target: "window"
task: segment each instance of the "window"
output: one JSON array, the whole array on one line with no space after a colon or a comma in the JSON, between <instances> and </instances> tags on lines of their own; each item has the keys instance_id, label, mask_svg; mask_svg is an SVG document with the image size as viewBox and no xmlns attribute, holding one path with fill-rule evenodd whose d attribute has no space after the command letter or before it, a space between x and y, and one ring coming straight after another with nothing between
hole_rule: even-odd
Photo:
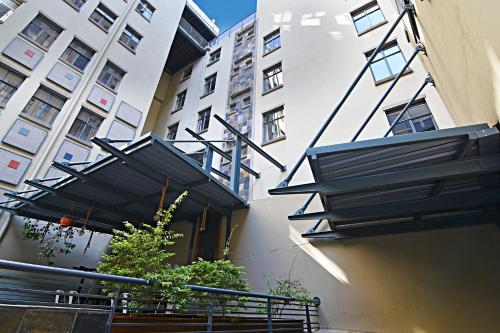
<instances>
[{"instance_id":1,"label":"window","mask_svg":"<svg viewBox=\"0 0 500 333\"><path fill-rule=\"evenodd\" d=\"M381 10L376 1L374 1L351 13L352 18L358 34L362 33L378 26L386 22L386 20Z\"/></svg>"},{"instance_id":2,"label":"window","mask_svg":"<svg viewBox=\"0 0 500 333\"><path fill-rule=\"evenodd\" d=\"M184 70L182 78L182 80L188 80L186 79L190 78L191 74L192 74L193 66L189 66L188 68Z\"/></svg>"},{"instance_id":3,"label":"window","mask_svg":"<svg viewBox=\"0 0 500 333\"><path fill-rule=\"evenodd\" d=\"M40 87L35 93L21 113L25 115L37 120L46 125L52 125L60 111L66 102L66 98L44 87Z\"/></svg>"},{"instance_id":4,"label":"window","mask_svg":"<svg viewBox=\"0 0 500 333\"><path fill-rule=\"evenodd\" d=\"M85 4L87 0L63 0L66 2L76 9L79 10L81 9L84 4Z\"/></svg>"},{"instance_id":5,"label":"window","mask_svg":"<svg viewBox=\"0 0 500 333\"><path fill-rule=\"evenodd\" d=\"M75 138L86 142L90 142L92 138L96 135L99 128L103 120L103 118L83 108L79 113L77 117L71 127L68 134Z\"/></svg>"},{"instance_id":6,"label":"window","mask_svg":"<svg viewBox=\"0 0 500 333\"><path fill-rule=\"evenodd\" d=\"M4 107L19 87L23 81L24 81L25 77L0 64L0 107Z\"/></svg>"},{"instance_id":7,"label":"window","mask_svg":"<svg viewBox=\"0 0 500 333\"><path fill-rule=\"evenodd\" d=\"M268 69L264 70L264 92L272 91L273 90L278 88L282 86L283 79L282 78L282 66L280 62L279 64L275 65Z\"/></svg>"},{"instance_id":8,"label":"window","mask_svg":"<svg viewBox=\"0 0 500 333\"><path fill-rule=\"evenodd\" d=\"M184 105L187 93L187 90L185 90L178 94L177 93L177 98L175 104L174 111L176 111L182 109Z\"/></svg>"},{"instance_id":9,"label":"window","mask_svg":"<svg viewBox=\"0 0 500 333\"><path fill-rule=\"evenodd\" d=\"M209 65L214 63L220 60L221 53L221 49L218 49L210 54L209 61Z\"/></svg>"},{"instance_id":10,"label":"window","mask_svg":"<svg viewBox=\"0 0 500 333\"><path fill-rule=\"evenodd\" d=\"M48 49L53 43L57 38L62 31L62 28L45 17L39 14L26 26L22 32L22 35L37 45L43 48Z\"/></svg>"},{"instance_id":11,"label":"window","mask_svg":"<svg viewBox=\"0 0 500 333\"><path fill-rule=\"evenodd\" d=\"M426 102L422 100L411 105L393 129L393 134L396 135L408 134L433 130L437 129L436 125L431 112ZM402 106L397 108L386 111L386 115L390 125L394 122L405 106Z\"/></svg>"},{"instance_id":12,"label":"window","mask_svg":"<svg viewBox=\"0 0 500 333\"><path fill-rule=\"evenodd\" d=\"M96 8L89 18L90 20L106 31L108 31L113 24L117 17L114 13L102 4L100 2Z\"/></svg>"},{"instance_id":13,"label":"window","mask_svg":"<svg viewBox=\"0 0 500 333\"><path fill-rule=\"evenodd\" d=\"M387 45L383 48L375 58L373 62L370 67L373 77L376 82L392 77L398 74L402 69L405 65L406 61L397 43L394 42ZM371 55L371 52L365 55L368 59Z\"/></svg>"},{"instance_id":14,"label":"window","mask_svg":"<svg viewBox=\"0 0 500 333\"><path fill-rule=\"evenodd\" d=\"M205 82L203 92L203 96L204 96L211 93L215 90L217 74L213 74L205 79Z\"/></svg>"},{"instance_id":15,"label":"window","mask_svg":"<svg viewBox=\"0 0 500 333\"><path fill-rule=\"evenodd\" d=\"M119 85L125 74L125 71L124 71L115 65L108 61L101 72L98 78L98 82L109 88L114 91L116 91Z\"/></svg>"},{"instance_id":16,"label":"window","mask_svg":"<svg viewBox=\"0 0 500 333\"><path fill-rule=\"evenodd\" d=\"M0 0L0 23L5 22L8 17L13 13L16 8L20 6L21 2L14 0Z\"/></svg>"},{"instance_id":17,"label":"window","mask_svg":"<svg viewBox=\"0 0 500 333\"><path fill-rule=\"evenodd\" d=\"M119 40L124 46L133 51L135 51L139 43L142 38L143 37L129 26L127 25L120 37Z\"/></svg>"},{"instance_id":18,"label":"window","mask_svg":"<svg viewBox=\"0 0 500 333\"><path fill-rule=\"evenodd\" d=\"M140 1L137 6L136 9L142 16L148 20L151 20L152 17L155 10L155 9L151 4L144 0L140 0Z\"/></svg>"},{"instance_id":19,"label":"window","mask_svg":"<svg viewBox=\"0 0 500 333\"><path fill-rule=\"evenodd\" d=\"M208 129L210 120L211 108L208 108L204 110L199 112L198 115L197 128L197 132L200 133L205 131Z\"/></svg>"},{"instance_id":20,"label":"window","mask_svg":"<svg viewBox=\"0 0 500 333\"><path fill-rule=\"evenodd\" d=\"M82 71L84 71L86 67L91 60L95 52L95 51L81 42L77 39L73 39L73 40L63 53L61 57L61 60L73 67L74 67Z\"/></svg>"},{"instance_id":21,"label":"window","mask_svg":"<svg viewBox=\"0 0 500 333\"><path fill-rule=\"evenodd\" d=\"M280 31L279 29L275 31L264 37L264 54L266 54L280 47L281 45Z\"/></svg>"},{"instance_id":22,"label":"window","mask_svg":"<svg viewBox=\"0 0 500 333\"><path fill-rule=\"evenodd\" d=\"M242 101L242 108L246 108L250 106L251 104L251 98L249 97L245 97Z\"/></svg>"},{"instance_id":23,"label":"window","mask_svg":"<svg viewBox=\"0 0 500 333\"><path fill-rule=\"evenodd\" d=\"M266 113L263 116L263 139L264 143L276 140L277 139L285 137L284 116L284 108L283 106Z\"/></svg>"},{"instance_id":24,"label":"window","mask_svg":"<svg viewBox=\"0 0 500 333\"><path fill-rule=\"evenodd\" d=\"M167 140L175 140L177 133L179 125L179 123L177 123L168 127Z\"/></svg>"}]
</instances>

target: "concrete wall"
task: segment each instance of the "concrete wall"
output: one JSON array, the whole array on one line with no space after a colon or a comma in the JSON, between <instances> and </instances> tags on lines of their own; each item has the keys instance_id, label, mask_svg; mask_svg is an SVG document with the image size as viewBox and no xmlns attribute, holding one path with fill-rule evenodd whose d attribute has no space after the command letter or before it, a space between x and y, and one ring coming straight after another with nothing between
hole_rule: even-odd
<instances>
[{"instance_id":1,"label":"concrete wall","mask_svg":"<svg viewBox=\"0 0 500 333\"><path fill-rule=\"evenodd\" d=\"M457 125L463 125L487 122L491 125L498 123L500 115L500 41L498 34L500 23L498 16L500 5L498 1L483 0L469 1L454 0L436 1L414 1L417 10L419 27L428 53L428 57L422 57L425 66L432 74L437 84L437 88L448 108Z\"/></svg>"}]
</instances>

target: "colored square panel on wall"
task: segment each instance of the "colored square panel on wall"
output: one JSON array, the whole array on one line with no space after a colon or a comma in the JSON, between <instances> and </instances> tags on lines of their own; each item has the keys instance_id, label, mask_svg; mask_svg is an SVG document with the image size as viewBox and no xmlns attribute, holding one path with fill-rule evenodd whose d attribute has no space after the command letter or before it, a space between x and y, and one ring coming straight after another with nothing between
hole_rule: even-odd
<instances>
[{"instance_id":1,"label":"colored square panel on wall","mask_svg":"<svg viewBox=\"0 0 500 333\"><path fill-rule=\"evenodd\" d=\"M63 171L51 166L48 170L44 178L45 179L53 179L55 180L44 181L43 184L47 186L51 186L55 184L61 180L63 178L64 178L70 175L68 174ZM57 179L57 178L61 178L61 179Z\"/></svg>"},{"instance_id":2,"label":"colored square panel on wall","mask_svg":"<svg viewBox=\"0 0 500 333\"><path fill-rule=\"evenodd\" d=\"M17 119L12 126L6 135L3 140L4 143L20 149L30 153L35 154L38 150L44 141L47 135L46 131L23 120Z\"/></svg>"},{"instance_id":3,"label":"colored square panel on wall","mask_svg":"<svg viewBox=\"0 0 500 333\"><path fill-rule=\"evenodd\" d=\"M93 87L93 88L89 95L87 100L94 105L104 110L109 112L110 111L115 99L115 95L103 88L97 85Z\"/></svg>"},{"instance_id":4,"label":"colored square panel on wall","mask_svg":"<svg viewBox=\"0 0 500 333\"><path fill-rule=\"evenodd\" d=\"M4 149L0 149L0 181L3 182L14 185L18 184L28 168L31 162L31 159L12 152Z\"/></svg>"},{"instance_id":5,"label":"colored square panel on wall","mask_svg":"<svg viewBox=\"0 0 500 333\"><path fill-rule=\"evenodd\" d=\"M87 161L88 157L90 153L90 149L81 146L66 139L62 144L54 160L58 162L74 162L78 163Z\"/></svg>"},{"instance_id":6,"label":"colored square panel on wall","mask_svg":"<svg viewBox=\"0 0 500 333\"><path fill-rule=\"evenodd\" d=\"M142 116L142 112L139 110L124 102L121 102L117 112L116 117L135 127L138 127L140 123Z\"/></svg>"},{"instance_id":7,"label":"colored square panel on wall","mask_svg":"<svg viewBox=\"0 0 500 333\"><path fill-rule=\"evenodd\" d=\"M113 140L133 140L135 137L136 131L132 128L116 120L112 122L112 123L108 133L106 137ZM113 144L116 147L122 146L126 144L127 143L122 142Z\"/></svg>"},{"instance_id":8,"label":"colored square panel on wall","mask_svg":"<svg viewBox=\"0 0 500 333\"><path fill-rule=\"evenodd\" d=\"M47 78L51 81L72 92L76 87L81 77L77 72L58 62L57 62L48 74Z\"/></svg>"},{"instance_id":9,"label":"colored square panel on wall","mask_svg":"<svg viewBox=\"0 0 500 333\"><path fill-rule=\"evenodd\" d=\"M43 53L35 47L30 44L17 36L2 52L3 54L25 66L32 69L38 64L43 57Z\"/></svg>"}]
</instances>

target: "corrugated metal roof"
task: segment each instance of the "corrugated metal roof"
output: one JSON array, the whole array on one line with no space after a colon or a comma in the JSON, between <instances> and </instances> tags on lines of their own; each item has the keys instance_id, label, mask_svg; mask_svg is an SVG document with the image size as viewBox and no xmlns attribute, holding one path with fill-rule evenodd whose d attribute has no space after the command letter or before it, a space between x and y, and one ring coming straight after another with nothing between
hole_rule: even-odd
<instances>
[{"instance_id":1,"label":"corrugated metal roof","mask_svg":"<svg viewBox=\"0 0 500 333\"><path fill-rule=\"evenodd\" d=\"M90 206L95 207L88 224L100 231L109 231L113 228L122 227L122 221L127 220L135 224L151 221L158 207L163 187L169 177L169 184L165 204L172 202L182 191L187 190L189 195L176 212L176 219L193 218L199 217L206 207L222 214L249 206L246 201L223 184L216 178L200 167L198 163L168 142L153 134L140 139L124 148L118 150L124 154L125 160L118 156L110 155L81 169L81 174L69 176L53 185L51 189L52 193L41 191L25 197L29 200L11 207L23 216L38 215L50 221L58 221L61 216L74 214L76 219L83 220Z\"/></svg>"}]
</instances>

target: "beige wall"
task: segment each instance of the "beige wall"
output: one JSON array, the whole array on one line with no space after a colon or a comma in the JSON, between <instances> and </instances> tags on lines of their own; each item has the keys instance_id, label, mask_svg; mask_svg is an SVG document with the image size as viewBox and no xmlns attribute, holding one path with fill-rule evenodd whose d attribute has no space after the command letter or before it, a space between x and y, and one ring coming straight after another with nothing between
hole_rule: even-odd
<instances>
[{"instance_id":1,"label":"beige wall","mask_svg":"<svg viewBox=\"0 0 500 333\"><path fill-rule=\"evenodd\" d=\"M428 53L428 57L422 57L425 66L432 74L437 84L437 88L457 124L462 125L487 122L491 125L498 123L500 115L500 39L498 34L500 27L499 13L500 9L500 2L488 0L476 0L472 1L452 0L426 1L414 1L417 10L419 27Z\"/></svg>"}]
</instances>

